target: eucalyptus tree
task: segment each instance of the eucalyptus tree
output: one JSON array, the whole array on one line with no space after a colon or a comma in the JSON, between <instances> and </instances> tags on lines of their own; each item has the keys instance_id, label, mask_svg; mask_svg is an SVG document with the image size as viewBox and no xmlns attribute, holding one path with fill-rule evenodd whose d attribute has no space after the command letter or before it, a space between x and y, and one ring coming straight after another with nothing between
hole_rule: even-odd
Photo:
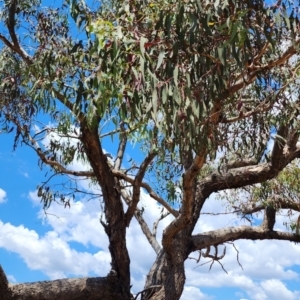
<instances>
[{"instance_id":1,"label":"eucalyptus tree","mask_svg":"<svg viewBox=\"0 0 300 300\"><path fill-rule=\"evenodd\" d=\"M126 231L135 217L158 257L147 275L145 290L140 293L141 299L180 299L185 281L184 263L192 252L197 251L217 262L223 257L210 254L210 247L241 239L273 239L300 242L299 221L293 218L286 220L291 229L283 232L273 230L276 216L282 208L295 212L299 211L298 190L288 175L299 173L296 159L300 157L299 138L299 96L298 92L299 62L299 5L294 1L280 1L270 6L262 0L200 0L118 1L85 3L81 0L69 0L56 7L45 7L37 0L3 0L1 10L1 100L2 130L16 130L15 147L20 141L35 150L41 164L49 166L54 175L69 175L70 189L52 190L50 181L40 185L37 191L47 209L54 200L69 205L70 192L76 194L76 179L88 178L101 188L104 218L101 223L108 237L112 269L109 275L114 279L120 299L130 299L130 260L126 243ZM262 225L227 227L208 232L193 232L205 203L213 193L219 193L228 204L228 211L246 218L256 212L264 212ZM144 209L140 204L142 188L167 213L173 215L173 221L164 229L162 239L158 241L143 217ZM140 146L144 157L142 163L129 166L124 160L128 142L133 142ZM113 153L105 153L102 143L108 138L118 145ZM74 160L83 160L89 167L83 170L73 170L70 166ZM51 126L36 123L43 114L53 119ZM46 137L50 143L42 143Z\"/></svg>"}]
</instances>

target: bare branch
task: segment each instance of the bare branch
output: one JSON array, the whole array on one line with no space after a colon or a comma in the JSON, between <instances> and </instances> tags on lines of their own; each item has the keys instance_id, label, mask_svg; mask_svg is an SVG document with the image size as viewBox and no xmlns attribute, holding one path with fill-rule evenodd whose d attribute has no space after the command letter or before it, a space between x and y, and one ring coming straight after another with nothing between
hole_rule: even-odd
<instances>
[{"instance_id":1,"label":"bare branch","mask_svg":"<svg viewBox=\"0 0 300 300\"><path fill-rule=\"evenodd\" d=\"M164 207L175 217L177 217L179 213L178 212L178 211L174 209L166 202L160 197L156 194L154 190L150 187L150 185L144 182L142 182L141 185L141 187L145 189L148 192L149 196L155 200ZM134 183L134 179L120 171L116 170L112 170L112 172L116 177L120 178L133 185Z\"/></svg>"},{"instance_id":2,"label":"bare branch","mask_svg":"<svg viewBox=\"0 0 300 300\"><path fill-rule=\"evenodd\" d=\"M157 241L156 236L153 234L151 232L149 228L142 215L141 210L140 212L137 208L134 213L134 215L136 219L140 225L141 228L148 241L154 250L157 255L160 252L161 248L161 247ZM128 206L129 206L132 201L132 198L124 188L121 188L120 192L121 192L122 197Z\"/></svg>"},{"instance_id":3,"label":"bare branch","mask_svg":"<svg viewBox=\"0 0 300 300\"><path fill-rule=\"evenodd\" d=\"M151 234L151 232L145 220L142 216L142 214L141 212L136 210L134 214L135 217L138 222L139 223L142 230L147 239L157 255L158 255L159 251L160 253L161 247L156 238L156 234L154 233Z\"/></svg>"},{"instance_id":4,"label":"bare branch","mask_svg":"<svg viewBox=\"0 0 300 300\"><path fill-rule=\"evenodd\" d=\"M140 199L140 190L142 181L144 177L146 171L149 165L153 160L157 154L157 152L150 152L141 165L137 174L135 177L133 185L133 195L132 200L125 215L127 226L128 227L132 218L137 207L137 205Z\"/></svg>"},{"instance_id":5,"label":"bare branch","mask_svg":"<svg viewBox=\"0 0 300 300\"><path fill-rule=\"evenodd\" d=\"M144 300L148 300L148 299L150 300L151 296L153 296L155 293L156 292L163 286L160 285L153 285L137 293L134 299L135 300L137 300L139 295L141 294L141 298L140 299Z\"/></svg>"},{"instance_id":6,"label":"bare branch","mask_svg":"<svg viewBox=\"0 0 300 300\"><path fill-rule=\"evenodd\" d=\"M266 239L273 240L283 240L296 242L300 242L300 236L289 232L274 231L266 229L261 226L256 227L248 226L238 226L232 227L224 228L195 235L192 236L191 239L190 253L198 250L203 249L211 245L221 244L227 242L231 242L239 239L262 240Z\"/></svg>"},{"instance_id":7,"label":"bare branch","mask_svg":"<svg viewBox=\"0 0 300 300\"><path fill-rule=\"evenodd\" d=\"M109 132L107 132L99 136L100 140L101 139L107 136L110 136L121 131L121 129L115 129L117 130L113 130Z\"/></svg>"},{"instance_id":8,"label":"bare branch","mask_svg":"<svg viewBox=\"0 0 300 300\"><path fill-rule=\"evenodd\" d=\"M236 210L230 213L241 213L247 215L253 214L263 210L268 206L272 206L276 209L290 209L295 211L300 212L300 204L296 202L287 200L285 199L280 195L274 195L263 204L253 206L255 207L246 206L238 207L234 206L232 207Z\"/></svg>"},{"instance_id":9,"label":"bare branch","mask_svg":"<svg viewBox=\"0 0 300 300\"><path fill-rule=\"evenodd\" d=\"M223 265L220 261L220 260L224 258L226 254L226 245L223 250L223 254L220 256L218 256L218 246L220 245L213 245L215 249L215 254L213 255L210 254L210 246L208 246L206 251L205 253L200 250L199 253L200 251L199 259L196 261L199 262L201 257L202 256L206 258L211 258L211 261L206 262L200 265L201 266L202 266L210 262L211 262L209 270L211 270L213 264L217 261L221 266L224 271L224 272L228 274L228 273L225 269Z\"/></svg>"},{"instance_id":10,"label":"bare branch","mask_svg":"<svg viewBox=\"0 0 300 300\"><path fill-rule=\"evenodd\" d=\"M159 222L169 215L171 213L167 211L166 213L163 213L163 209L165 208L162 208L160 217L158 218L156 222L154 222L152 232L153 236L156 237L157 229Z\"/></svg>"},{"instance_id":11,"label":"bare branch","mask_svg":"<svg viewBox=\"0 0 300 300\"><path fill-rule=\"evenodd\" d=\"M300 149L297 149L296 151L288 153L287 155L283 155L283 146L282 148L273 151L273 157L277 157L273 159L273 162L267 163L262 163L250 166L232 169L228 172L224 174L219 174L215 173L211 176L205 178L198 181L198 186L204 193L207 198L211 193L226 189L238 188L253 184L260 183L273 178L282 170L292 161L296 158L300 158ZM291 150L294 146L291 144L295 143L296 138L290 145ZM282 154L280 156L280 149ZM277 144L276 147L280 147Z\"/></svg>"},{"instance_id":12,"label":"bare branch","mask_svg":"<svg viewBox=\"0 0 300 300\"><path fill-rule=\"evenodd\" d=\"M243 268L239 260L239 252L234 243L232 242L226 242L232 245L235 250L237 254L237 261L243 271Z\"/></svg>"},{"instance_id":13,"label":"bare branch","mask_svg":"<svg viewBox=\"0 0 300 300\"><path fill-rule=\"evenodd\" d=\"M126 146L127 142L127 136L125 130L123 122L121 125L120 123L120 129L122 133L120 135L120 140L117 155L114 165L114 169L119 170L120 170L122 163Z\"/></svg>"},{"instance_id":14,"label":"bare branch","mask_svg":"<svg viewBox=\"0 0 300 300\"><path fill-rule=\"evenodd\" d=\"M30 145L27 142L27 145L34 149L41 160L44 163L52 167L57 171L61 173L75 176L86 177L93 177L95 176L93 171L76 171L65 168L65 167L56 161L49 159L48 159L44 153L38 145L37 142L28 135L28 137L30 141L33 145L36 145L34 147Z\"/></svg>"}]
</instances>

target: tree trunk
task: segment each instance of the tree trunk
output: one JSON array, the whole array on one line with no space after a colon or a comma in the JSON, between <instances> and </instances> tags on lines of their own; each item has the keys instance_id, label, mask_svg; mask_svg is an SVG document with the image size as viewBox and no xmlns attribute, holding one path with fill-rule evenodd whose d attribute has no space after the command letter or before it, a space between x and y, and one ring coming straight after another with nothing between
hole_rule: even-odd
<instances>
[{"instance_id":1,"label":"tree trunk","mask_svg":"<svg viewBox=\"0 0 300 300\"><path fill-rule=\"evenodd\" d=\"M185 272L184 263L187 258L188 245L185 243L186 239L181 236L173 240L172 249L174 250L167 254L165 250L161 250L147 277L145 287L145 291L143 294L142 299L161 300L179 300L182 294L185 282Z\"/></svg>"},{"instance_id":2,"label":"tree trunk","mask_svg":"<svg viewBox=\"0 0 300 300\"><path fill-rule=\"evenodd\" d=\"M193 209L194 213L192 216L191 223L182 230L176 234L172 240L171 245L168 245L168 250L162 249L156 259L150 271L147 276L145 287L145 291L142 298L144 300L179 300L182 294L185 282L185 272L184 263L191 251L190 236L199 217L200 211L203 205L207 195L203 195L203 191L199 188L197 191L197 201L195 201Z\"/></svg>"},{"instance_id":3,"label":"tree trunk","mask_svg":"<svg viewBox=\"0 0 300 300\"><path fill-rule=\"evenodd\" d=\"M65 279L50 281L45 281L30 283L11 285L13 284L8 284L6 277L0 265L0 300L76 300L110 300L123 299L123 288L121 283L117 276L100 277L92 278L83 278Z\"/></svg>"},{"instance_id":4,"label":"tree trunk","mask_svg":"<svg viewBox=\"0 0 300 300\"><path fill-rule=\"evenodd\" d=\"M99 182L102 192L103 199L105 203L105 212L106 223L102 222L104 228L109 240L109 249L112 259L111 265L113 270L122 283L123 289L123 295L120 299L125 300L130 299L130 260L126 244L126 217L125 219L123 204L121 200L121 196L118 190L118 183L111 171L107 161L107 157L103 153L99 140L98 133L98 127L92 129L84 122L81 123L81 140L84 146L85 152L92 167L98 182Z\"/></svg>"}]
</instances>

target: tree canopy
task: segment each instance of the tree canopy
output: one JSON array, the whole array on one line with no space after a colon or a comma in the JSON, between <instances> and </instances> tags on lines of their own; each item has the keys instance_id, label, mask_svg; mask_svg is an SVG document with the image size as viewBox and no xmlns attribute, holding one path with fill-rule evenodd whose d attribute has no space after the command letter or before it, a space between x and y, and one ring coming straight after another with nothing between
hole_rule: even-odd
<instances>
[{"instance_id":1,"label":"tree canopy","mask_svg":"<svg viewBox=\"0 0 300 300\"><path fill-rule=\"evenodd\" d=\"M184 263L191 252L205 250L201 255L210 256L210 247L240 239L275 239L299 242L299 219L294 214L300 210L298 184L300 148L298 143L299 137L299 4L294 1L279 1L271 5L259 0L130 1L86 2L82 0L67 0L57 7L44 7L39 0L4 0L2 4L0 39L2 43L0 58L0 102L2 130L15 133L15 147L21 142L32 148L36 153L41 165L49 165L52 172L48 181L40 185L37 192L46 210L54 200L70 206L69 197L76 196L76 179L84 176L101 188L105 218L101 222L108 237L112 263L112 271L120 282L122 299L130 299L130 260L126 245L126 230L134 216L157 255L157 259L148 275L142 295L143 299L179 299L185 282ZM202 207L212 193L219 193L221 199L228 204L228 211L246 219L256 212L264 212L264 220L260 226L242 226L223 228L209 232L193 233L195 225L201 216ZM165 229L161 243L151 231L143 216L144 208L140 206L141 188L150 195L167 213L175 218ZM124 159L128 142L139 146L145 156L139 165L133 158L130 167ZM285 232L274 231L276 216L283 208L291 211ZM69 175L70 182L61 189L53 190L51 180L57 175ZM104 153L103 144L108 137L116 145L114 153ZM74 170L69 166L76 160L84 160L88 167L83 170ZM39 120L45 115L52 121L45 125ZM222 257L212 256L214 262Z\"/></svg>"}]
</instances>

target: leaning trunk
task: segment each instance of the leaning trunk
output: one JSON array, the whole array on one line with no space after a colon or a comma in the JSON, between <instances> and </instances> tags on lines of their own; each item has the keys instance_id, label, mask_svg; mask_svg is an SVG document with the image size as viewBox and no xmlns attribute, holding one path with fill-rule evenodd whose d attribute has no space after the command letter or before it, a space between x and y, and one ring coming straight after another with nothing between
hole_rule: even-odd
<instances>
[{"instance_id":1,"label":"leaning trunk","mask_svg":"<svg viewBox=\"0 0 300 300\"><path fill-rule=\"evenodd\" d=\"M116 275L122 283L124 289L122 299L126 300L130 298L130 260L126 244L126 225L125 216L120 194L118 190L118 183L114 177L108 164L107 159L103 152L99 141L97 128L90 129L88 125L83 122L81 125L81 129L82 135L81 140L84 146L86 154L92 167L96 177L101 187L103 198L105 205L105 212L106 223L102 222L104 228L109 240L109 249L112 259L111 265L112 267L112 274Z\"/></svg>"}]
</instances>

